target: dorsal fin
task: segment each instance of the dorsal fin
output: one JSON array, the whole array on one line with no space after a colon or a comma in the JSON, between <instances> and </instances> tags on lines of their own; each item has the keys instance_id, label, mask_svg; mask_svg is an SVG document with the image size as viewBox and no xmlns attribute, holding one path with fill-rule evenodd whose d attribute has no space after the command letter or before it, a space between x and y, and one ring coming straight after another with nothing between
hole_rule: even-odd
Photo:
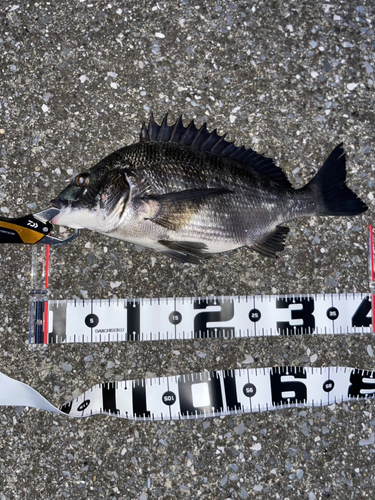
<instances>
[{"instance_id":1,"label":"dorsal fin","mask_svg":"<svg viewBox=\"0 0 375 500\"><path fill-rule=\"evenodd\" d=\"M167 125L168 112L164 117L160 125L158 125L151 114L148 126L143 123L140 135L140 142L171 142L186 145L195 150L204 151L216 156L227 157L241 164L241 166L248 165L259 172L263 175L268 177L285 187L290 188L291 184L280 167L276 166L272 159L257 153L250 148L247 149L243 146L239 147L234 145L234 142L225 141L226 134L220 136L215 128L212 132L208 132L206 122L198 130L193 120L184 128L181 114L173 125Z\"/></svg>"}]
</instances>

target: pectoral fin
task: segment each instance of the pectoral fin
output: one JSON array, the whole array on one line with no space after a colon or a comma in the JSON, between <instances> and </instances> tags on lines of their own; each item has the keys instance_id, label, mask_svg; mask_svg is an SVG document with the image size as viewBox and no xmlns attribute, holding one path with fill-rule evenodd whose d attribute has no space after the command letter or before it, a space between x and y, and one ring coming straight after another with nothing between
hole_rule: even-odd
<instances>
[{"instance_id":1,"label":"pectoral fin","mask_svg":"<svg viewBox=\"0 0 375 500\"><path fill-rule=\"evenodd\" d=\"M276 258L276 253L284 250L286 237L289 232L289 228L281 226L277 226L275 230L272 233L268 234L264 240L248 247L267 257Z\"/></svg>"},{"instance_id":2,"label":"pectoral fin","mask_svg":"<svg viewBox=\"0 0 375 500\"><path fill-rule=\"evenodd\" d=\"M179 241L159 240L158 243L166 247L166 251L162 251L163 254L180 262L185 263L197 264L200 262L200 258L206 259L211 258L211 254L205 252L207 245L203 243L197 242Z\"/></svg>"},{"instance_id":3,"label":"pectoral fin","mask_svg":"<svg viewBox=\"0 0 375 500\"><path fill-rule=\"evenodd\" d=\"M153 209L153 216L147 219L170 230L177 231L185 226L199 210L204 202L208 197L219 196L233 192L225 188L199 189L194 189L144 197L142 201L156 204L156 208Z\"/></svg>"}]
</instances>

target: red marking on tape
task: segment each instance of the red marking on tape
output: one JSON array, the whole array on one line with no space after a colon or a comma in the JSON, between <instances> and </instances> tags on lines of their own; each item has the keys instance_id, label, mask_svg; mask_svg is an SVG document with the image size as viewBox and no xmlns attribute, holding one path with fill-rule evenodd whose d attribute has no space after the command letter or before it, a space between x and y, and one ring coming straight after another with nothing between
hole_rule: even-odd
<instances>
[{"instance_id":1,"label":"red marking on tape","mask_svg":"<svg viewBox=\"0 0 375 500\"><path fill-rule=\"evenodd\" d=\"M49 280L49 274L50 252L50 245L46 244L46 255L45 276L45 288L48 292ZM48 344L48 301L45 302L44 319L44 344Z\"/></svg>"}]
</instances>

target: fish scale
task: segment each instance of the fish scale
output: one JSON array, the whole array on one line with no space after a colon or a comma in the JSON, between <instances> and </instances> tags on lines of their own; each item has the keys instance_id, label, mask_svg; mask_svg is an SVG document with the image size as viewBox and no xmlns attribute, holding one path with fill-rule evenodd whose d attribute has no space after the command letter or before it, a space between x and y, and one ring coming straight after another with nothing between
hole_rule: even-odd
<instances>
[{"instance_id":1,"label":"fish scale","mask_svg":"<svg viewBox=\"0 0 375 500\"><path fill-rule=\"evenodd\" d=\"M308 216L345 216L362 214L368 207L346 186L346 157L341 144L336 147L313 179L301 189L294 189L282 171L271 159L243 146L238 147L217 134L216 130L209 132L205 124L198 129L193 121L185 128L181 117L172 125L167 125L167 114L159 126L152 117L147 128L143 123L139 142L120 149L76 177L50 204L61 210L51 223L79 229L86 228L106 235L153 249L179 261L195 264L215 253L232 250L244 246L270 257L283 250L289 229L283 225L291 220Z\"/></svg>"}]
</instances>

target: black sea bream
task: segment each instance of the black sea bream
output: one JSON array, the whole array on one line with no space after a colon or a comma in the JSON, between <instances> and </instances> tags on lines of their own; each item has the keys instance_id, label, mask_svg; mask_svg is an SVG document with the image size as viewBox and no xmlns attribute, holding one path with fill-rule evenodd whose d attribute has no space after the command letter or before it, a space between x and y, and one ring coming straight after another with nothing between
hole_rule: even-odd
<instances>
[{"instance_id":1,"label":"black sea bream","mask_svg":"<svg viewBox=\"0 0 375 500\"><path fill-rule=\"evenodd\" d=\"M359 215L368 208L346 185L345 153L341 144L335 148L314 178L302 189L294 189L282 171L272 160L244 147L238 147L217 134L216 130L208 132L205 124L198 130L193 121L185 128L180 116L174 125L167 125L167 115L159 126L152 117L147 128L143 123L139 142L118 150L75 178L50 204L61 211L51 223L75 228L87 228L106 235L153 249L181 262L198 263L200 258L208 258L214 253L223 252L246 246L264 255L273 257L284 248L285 239L289 229L281 224L300 217Z\"/></svg>"}]
</instances>

